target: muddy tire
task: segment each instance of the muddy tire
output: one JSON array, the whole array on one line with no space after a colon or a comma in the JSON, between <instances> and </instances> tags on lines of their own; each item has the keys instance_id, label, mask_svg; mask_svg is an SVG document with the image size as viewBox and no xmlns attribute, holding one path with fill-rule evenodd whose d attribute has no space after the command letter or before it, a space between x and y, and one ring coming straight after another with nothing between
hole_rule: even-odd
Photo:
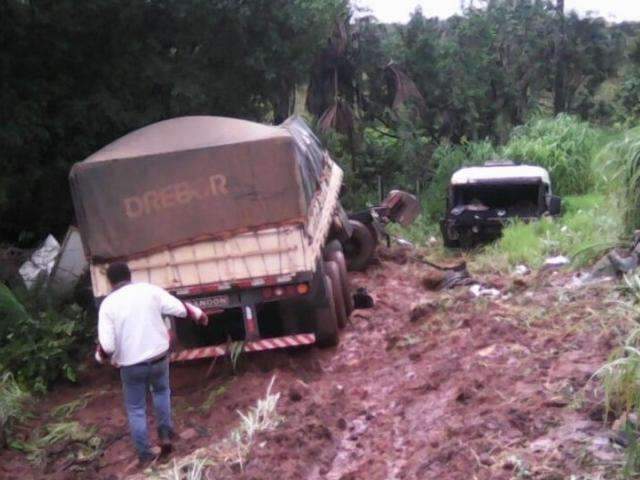
<instances>
[{"instance_id":1,"label":"muddy tire","mask_svg":"<svg viewBox=\"0 0 640 480\"><path fill-rule=\"evenodd\" d=\"M338 266L340 273L340 277L341 289L344 301L345 308L347 316L348 317L354 309L353 297L351 291L351 286L347 271L346 262L343 252L341 250L330 252L327 256L327 260L335 262Z\"/></svg>"},{"instance_id":2,"label":"muddy tire","mask_svg":"<svg viewBox=\"0 0 640 480\"><path fill-rule=\"evenodd\" d=\"M335 346L339 343L339 331L333 295L332 283L328 275L325 275L324 281L324 285L328 302L326 306L318 308L314 311L315 321L315 325L316 343L318 347L325 348Z\"/></svg>"},{"instance_id":3,"label":"muddy tire","mask_svg":"<svg viewBox=\"0 0 640 480\"><path fill-rule=\"evenodd\" d=\"M348 270L355 271L360 271L365 269L371 258L375 250L376 242L368 227L356 220L350 220L350 223L353 228L353 232L349 240L345 242L343 248Z\"/></svg>"},{"instance_id":4,"label":"muddy tire","mask_svg":"<svg viewBox=\"0 0 640 480\"><path fill-rule=\"evenodd\" d=\"M332 288L338 327L341 329L346 326L348 319L342 287L340 271L338 264L333 261L325 262L325 271L331 281Z\"/></svg>"}]
</instances>

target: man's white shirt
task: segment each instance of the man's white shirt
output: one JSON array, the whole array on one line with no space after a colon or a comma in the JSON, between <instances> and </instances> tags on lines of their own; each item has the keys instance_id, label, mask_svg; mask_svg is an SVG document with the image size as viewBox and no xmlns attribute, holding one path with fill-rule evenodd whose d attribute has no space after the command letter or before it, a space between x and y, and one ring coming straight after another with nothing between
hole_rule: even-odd
<instances>
[{"instance_id":1,"label":"man's white shirt","mask_svg":"<svg viewBox=\"0 0 640 480\"><path fill-rule=\"evenodd\" d=\"M147 283L130 283L119 288L107 296L103 301L99 309L98 330L99 342L106 353L111 355L111 361L114 365L123 366L131 365L152 359L169 350L169 333L162 316L186 317L188 313L184 304L161 288Z\"/></svg>"}]
</instances>

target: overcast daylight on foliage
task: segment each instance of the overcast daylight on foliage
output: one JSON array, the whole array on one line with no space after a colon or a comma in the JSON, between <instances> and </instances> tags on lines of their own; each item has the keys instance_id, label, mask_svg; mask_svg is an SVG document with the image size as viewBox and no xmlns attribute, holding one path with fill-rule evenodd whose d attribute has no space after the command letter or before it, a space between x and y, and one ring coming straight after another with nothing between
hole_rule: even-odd
<instances>
[{"instance_id":1,"label":"overcast daylight on foliage","mask_svg":"<svg viewBox=\"0 0 640 480\"><path fill-rule=\"evenodd\" d=\"M0 0L0 479L67 480L640 480L640 0Z\"/></svg>"},{"instance_id":2,"label":"overcast daylight on foliage","mask_svg":"<svg viewBox=\"0 0 640 480\"><path fill-rule=\"evenodd\" d=\"M468 0L367 0L357 0L356 4L370 10L380 21L389 22L404 22L408 20L410 14L417 7L421 8L426 17L435 16L443 19L461 12L463 7L471 5L481 7L485 4L482 0L473 2ZM631 21L640 20L640 2L625 0L567 0L564 7L568 11L574 10L582 15L589 15L601 16L612 22Z\"/></svg>"}]
</instances>

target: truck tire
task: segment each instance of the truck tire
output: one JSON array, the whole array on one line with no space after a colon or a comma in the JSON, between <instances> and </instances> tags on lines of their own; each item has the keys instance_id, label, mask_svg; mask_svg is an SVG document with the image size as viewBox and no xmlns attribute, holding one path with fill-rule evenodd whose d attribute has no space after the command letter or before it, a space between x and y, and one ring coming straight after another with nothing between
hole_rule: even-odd
<instances>
[{"instance_id":1,"label":"truck tire","mask_svg":"<svg viewBox=\"0 0 640 480\"><path fill-rule=\"evenodd\" d=\"M340 275L340 270L338 264L333 261L325 262L325 271L331 281L332 288L338 327L341 329L345 327L348 319L348 315L346 310Z\"/></svg>"},{"instance_id":2,"label":"truck tire","mask_svg":"<svg viewBox=\"0 0 640 480\"><path fill-rule=\"evenodd\" d=\"M350 223L353 228L353 232L348 241L344 244L343 248L348 270L353 271L360 271L365 269L371 258L374 252L376 244L375 239L368 228L362 223L356 220L351 219Z\"/></svg>"},{"instance_id":3,"label":"truck tire","mask_svg":"<svg viewBox=\"0 0 640 480\"><path fill-rule=\"evenodd\" d=\"M353 297L351 291L351 286L347 271L346 262L343 252L340 250L328 253L327 260L337 263L340 273L341 288L343 296L347 317L351 314L354 309Z\"/></svg>"},{"instance_id":4,"label":"truck tire","mask_svg":"<svg viewBox=\"0 0 640 480\"><path fill-rule=\"evenodd\" d=\"M343 249L342 244L339 240L335 239L330 241L324 246L324 260L328 261L329 259L329 255L334 252L338 251L343 252Z\"/></svg>"},{"instance_id":5,"label":"truck tire","mask_svg":"<svg viewBox=\"0 0 640 480\"><path fill-rule=\"evenodd\" d=\"M339 343L338 324L335 308L331 281L327 275L324 276L324 285L328 302L325 307L316 308L314 313L315 321L315 325L316 343L318 347L323 348L335 346Z\"/></svg>"}]
</instances>

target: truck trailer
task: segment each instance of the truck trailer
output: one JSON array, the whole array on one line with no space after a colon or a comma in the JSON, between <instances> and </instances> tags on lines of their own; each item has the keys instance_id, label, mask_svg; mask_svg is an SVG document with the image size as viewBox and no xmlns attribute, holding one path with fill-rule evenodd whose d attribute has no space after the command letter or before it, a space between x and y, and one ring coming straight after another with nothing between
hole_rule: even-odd
<instances>
[{"instance_id":1,"label":"truck trailer","mask_svg":"<svg viewBox=\"0 0 640 480\"><path fill-rule=\"evenodd\" d=\"M189 116L162 121L129 133L73 166L69 176L76 217L89 265L92 288L97 303L111 292L105 269L114 261L126 261L132 272L133 281L150 282L204 309L212 319L206 327L174 319L167 320L174 341L173 362L229 354L230 342L242 342L243 351L257 351L311 344L334 346L353 306L341 241L348 241L352 227L338 199L344 174L303 120L295 116L278 126L269 126L238 119L206 116Z\"/></svg>"}]
</instances>

